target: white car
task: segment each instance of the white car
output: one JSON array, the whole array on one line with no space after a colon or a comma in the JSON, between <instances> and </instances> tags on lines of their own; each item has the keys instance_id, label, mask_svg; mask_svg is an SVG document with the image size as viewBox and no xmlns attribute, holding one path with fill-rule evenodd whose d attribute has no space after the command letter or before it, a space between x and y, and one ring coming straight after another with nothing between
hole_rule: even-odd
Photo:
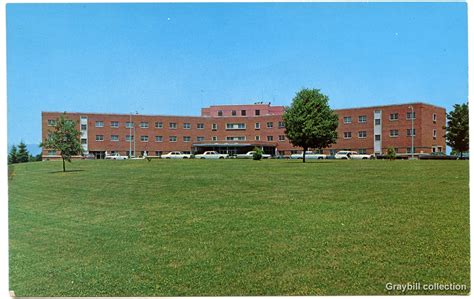
<instances>
[{"instance_id":1,"label":"white car","mask_svg":"<svg viewBox=\"0 0 474 299\"><path fill-rule=\"evenodd\" d=\"M327 157L327 155L323 154L317 154L310 151L306 151L305 158L306 159L326 159ZM302 153L294 154L290 155L290 159L303 159L303 153L301 152Z\"/></svg>"},{"instance_id":2,"label":"white car","mask_svg":"<svg viewBox=\"0 0 474 299\"><path fill-rule=\"evenodd\" d=\"M187 159L191 158L191 155L189 154L185 154L179 151L172 151L166 154L161 155L161 158L164 159Z\"/></svg>"},{"instance_id":3,"label":"white car","mask_svg":"<svg viewBox=\"0 0 474 299\"><path fill-rule=\"evenodd\" d=\"M245 154L240 154L236 155L236 158L243 159L252 159L255 152L256 151L250 151ZM271 156L270 154L266 154L262 153L262 159L267 159L271 158Z\"/></svg>"},{"instance_id":4,"label":"white car","mask_svg":"<svg viewBox=\"0 0 474 299\"><path fill-rule=\"evenodd\" d=\"M107 155L106 154L105 159L116 160L127 160L128 158L128 156L122 156L118 153L115 153L111 155Z\"/></svg>"},{"instance_id":5,"label":"white car","mask_svg":"<svg viewBox=\"0 0 474 299\"><path fill-rule=\"evenodd\" d=\"M340 151L335 154L335 159L354 159L352 160L361 159L374 159L375 157L374 155L366 154L359 154L358 152L352 151Z\"/></svg>"},{"instance_id":6,"label":"white car","mask_svg":"<svg viewBox=\"0 0 474 299\"><path fill-rule=\"evenodd\" d=\"M221 154L215 151L206 151L202 154L195 155L195 158L198 159L224 159L229 157L229 155L227 154Z\"/></svg>"}]
</instances>

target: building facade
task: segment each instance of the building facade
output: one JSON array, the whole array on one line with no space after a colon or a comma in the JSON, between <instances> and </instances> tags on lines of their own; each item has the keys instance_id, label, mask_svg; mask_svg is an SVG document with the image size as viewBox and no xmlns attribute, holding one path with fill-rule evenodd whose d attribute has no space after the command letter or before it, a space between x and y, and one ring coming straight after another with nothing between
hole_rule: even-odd
<instances>
[{"instance_id":1,"label":"building facade","mask_svg":"<svg viewBox=\"0 0 474 299\"><path fill-rule=\"evenodd\" d=\"M81 143L86 154L92 154L101 159L107 154L118 153L124 155L139 156L143 155L156 156L172 151L180 151L190 153L200 153L207 150L214 150L224 153L234 154L247 152L256 146L273 155L286 156L299 152L302 148L294 147L285 136L283 117L284 106L272 106L268 103L257 103L250 105L225 105L202 108L200 116L180 116L83 113L66 113L67 118L76 121L81 134ZM444 108L422 103L409 103L405 104L355 108L334 110L339 115L338 137L337 142L330 147L318 151L327 154L333 154L340 150L351 150L363 153L383 154L392 146L399 155L411 154L413 133L414 153L446 152L445 134L446 112ZM56 112L42 112L42 140L46 140L56 121L62 113ZM59 153L43 148L43 158L57 158Z\"/></svg>"}]
</instances>

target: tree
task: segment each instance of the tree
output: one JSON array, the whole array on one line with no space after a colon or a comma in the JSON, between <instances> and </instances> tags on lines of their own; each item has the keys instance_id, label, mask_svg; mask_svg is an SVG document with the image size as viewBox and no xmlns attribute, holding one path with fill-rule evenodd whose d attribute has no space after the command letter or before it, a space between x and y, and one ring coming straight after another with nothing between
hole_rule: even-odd
<instances>
[{"instance_id":1,"label":"tree","mask_svg":"<svg viewBox=\"0 0 474 299\"><path fill-rule=\"evenodd\" d=\"M18 155L17 148L14 144L11 149L9 154L8 161L11 165L12 164L18 163Z\"/></svg>"},{"instance_id":2,"label":"tree","mask_svg":"<svg viewBox=\"0 0 474 299\"><path fill-rule=\"evenodd\" d=\"M285 124L285 133L292 144L303 148L303 162L305 162L305 157L306 151L310 148L314 148L321 149L335 143L337 138L338 116L328 105L329 98L317 89L302 89L295 96L290 107L286 107L283 115L283 119Z\"/></svg>"},{"instance_id":3,"label":"tree","mask_svg":"<svg viewBox=\"0 0 474 299\"><path fill-rule=\"evenodd\" d=\"M467 152L469 149L469 123L468 104L465 103L460 105L458 104L454 104L454 110L448 113L447 118L448 122L448 126L446 127L447 133L445 137L447 138L447 144L451 147L462 156L463 152Z\"/></svg>"},{"instance_id":4,"label":"tree","mask_svg":"<svg viewBox=\"0 0 474 299\"><path fill-rule=\"evenodd\" d=\"M22 140L18 146L18 156L17 154L18 162L21 163L28 162L29 160L29 153L26 145Z\"/></svg>"},{"instance_id":5,"label":"tree","mask_svg":"<svg viewBox=\"0 0 474 299\"><path fill-rule=\"evenodd\" d=\"M66 172L65 165L65 161L71 162L71 156L82 154L82 147L80 141L80 131L76 127L76 122L65 118L66 114L64 112L57 121L53 131L47 131L51 135L40 144L41 147L53 150L59 151L62 159L63 165L63 172Z\"/></svg>"}]
</instances>

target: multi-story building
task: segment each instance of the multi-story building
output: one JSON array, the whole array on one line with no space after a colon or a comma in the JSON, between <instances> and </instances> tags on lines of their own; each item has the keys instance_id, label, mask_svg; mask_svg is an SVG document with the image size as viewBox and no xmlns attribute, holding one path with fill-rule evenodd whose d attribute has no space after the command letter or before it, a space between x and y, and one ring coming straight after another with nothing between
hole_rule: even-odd
<instances>
[{"instance_id":1,"label":"multi-story building","mask_svg":"<svg viewBox=\"0 0 474 299\"><path fill-rule=\"evenodd\" d=\"M287 156L302 150L290 143L286 136L283 119L284 107L261 103L249 105L225 105L202 108L200 116L180 116L88 113L67 113L67 118L76 121L81 133L81 142L85 153L92 153L98 158L103 158L106 154L119 153L123 155L138 155L159 156L170 151L180 151L190 153L198 153L209 150L232 154L246 152L257 146L274 155ZM445 152L446 148L445 135L446 112L444 108L424 103L409 103L405 104L343 109L335 110L339 117L338 136L336 144L318 151L328 154L333 154L340 150L353 150L362 153L383 154L391 146L400 154L411 154L413 133L414 153ZM42 112L42 140L48 139L48 132L62 113L56 112ZM57 152L43 148L43 158L57 158Z\"/></svg>"}]
</instances>

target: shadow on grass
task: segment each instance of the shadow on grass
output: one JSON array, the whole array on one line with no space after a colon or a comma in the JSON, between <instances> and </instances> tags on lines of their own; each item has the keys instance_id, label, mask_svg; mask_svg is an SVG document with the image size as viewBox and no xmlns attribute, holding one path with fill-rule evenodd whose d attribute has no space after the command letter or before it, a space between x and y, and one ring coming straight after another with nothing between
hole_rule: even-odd
<instances>
[{"instance_id":1,"label":"shadow on grass","mask_svg":"<svg viewBox=\"0 0 474 299\"><path fill-rule=\"evenodd\" d=\"M62 170L56 171L50 171L49 173L66 173L81 172L85 170L79 169L74 169L72 170L67 170L64 172Z\"/></svg>"}]
</instances>

